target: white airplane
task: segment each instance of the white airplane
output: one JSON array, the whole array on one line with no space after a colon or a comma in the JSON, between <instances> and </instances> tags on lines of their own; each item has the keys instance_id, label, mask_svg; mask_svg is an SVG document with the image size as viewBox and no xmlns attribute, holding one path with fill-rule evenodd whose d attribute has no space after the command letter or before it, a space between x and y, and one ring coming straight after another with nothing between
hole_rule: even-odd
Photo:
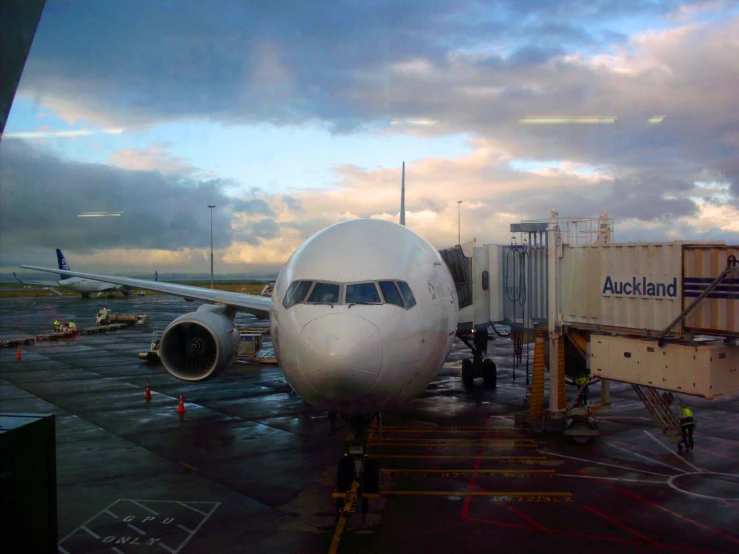
<instances>
[{"instance_id":1,"label":"white airplane","mask_svg":"<svg viewBox=\"0 0 739 554\"><path fill-rule=\"evenodd\" d=\"M289 384L306 402L317 408L341 415L360 435L373 416L406 403L422 392L440 371L455 338L458 316L458 301L454 280L436 248L403 225L376 219L354 219L332 225L315 234L293 253L278 275L272 297L215 290L163 282L93 274L22 265L23 268L144 289L211 303L174 320L162 333L159 352L163 366L173 377L193 383L216 377L234 362L240 339L233 320L235 312L248 312L262 319L269 318L275 354Z\"/></svg>"},{"instance_id":2,"label":"white airplane","mask_svg":"<svg viewBox=\"0 0 739 554\"><path fill-rule=\"evenodd\" d=\"M338 466L339 487L348 490L353 479L360 479L372 493L379 477L376 461L364 461L364 432L372 419L415 398L438 375L455 339L458 319L458 300L454 280L441 255L430 243L401 224L375 219L356 219L333 224L312 236L293 253L278 275L272 296L243 294L170 283L59 270L23 265L23 268L54 273L145 289L210 303L172 321L160 338L160 360L167 371L178 379L195 383L216 377L234 362L241 337L233 322L235 312L248 312L261 319L269 318L275 355L289 385L310 405L329 412L330 429L334 430L337 413L351 426L356 440Z\"/></svg>"},{"instance_id":3,"label":"white airplane","mask_svg":"<svg viewBox=\"0 0 739 554\"><path fill-rule=\"evenodd\" d=\"M113 291L121 292L123 296L128 297L133 289L132 287L95 280L69 276L64 274L60 270L64 270L69 271L70 269L62 252L60 249L56 249L59 269L53 272L60 274L60 278L58 282L41 281L23 281L13 272L15 279L23 285L31 285L43 287L43 290L48 290L57 295L61 295L61 293L54 289L59 288L68 289L81 294L82 298L89 298L91 293L115 292Z\"/></svg>"}]
</instances>

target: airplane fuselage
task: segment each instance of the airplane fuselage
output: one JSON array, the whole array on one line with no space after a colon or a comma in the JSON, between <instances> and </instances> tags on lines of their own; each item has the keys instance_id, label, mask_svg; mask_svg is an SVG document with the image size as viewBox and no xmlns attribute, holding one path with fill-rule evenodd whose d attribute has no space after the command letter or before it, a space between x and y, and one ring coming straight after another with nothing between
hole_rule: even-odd
<instances>
[{"instance_id":1,"label":"airplane fuselage","mask_svg":"<svg viewBox=\"0 0 739 554\"><path fill-rule=\"evenodd\" d=\"M290 385L309 403L319 408L344 414L376 413L401 405L421 393L438 374L454 342L458 316L458 302L454 282L440 255L432 245L405 227L394 223L359 218L330 226L312 237L297 250L283 268L276 282L270 309L271 331L277 358ZM291 305L285 300L289 287L297 281L307 281L310 287L302 300ZM355 300L370 301L365 305Z\"/></svg>"},{"instance_id":2,"label":"airplane fuselage","mask_svg":"<svg viewBox=\"0 0 739 554\"><path fill-rule=\"evenodd\" d=\"M58 285L63 288L66 288L78 293L85 294L95 293L107 291L114 291L119 290L122 288L118 285L76 277L71 277L71 278L59 280Z\"/></svg>"}]
</instances>

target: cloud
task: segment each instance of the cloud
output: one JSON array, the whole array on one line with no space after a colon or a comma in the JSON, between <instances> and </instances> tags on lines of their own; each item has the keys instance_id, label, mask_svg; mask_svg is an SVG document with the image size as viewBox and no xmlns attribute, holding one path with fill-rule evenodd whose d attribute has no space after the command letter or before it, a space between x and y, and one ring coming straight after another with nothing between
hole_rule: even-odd
<instances>
[{"instance_id":1,"label":"cloud","mask_svg":"<svg viewBox=\"0 0 739 554\"><path fill-rule=\"evenodd\" d=\"M57 109L67 120L80 119L112 128L151 125L163 121L207 118L234 125L266 122L276 125L318 123L337 133L366 131L380 140L394 134L434 137L460 133L471 137L472 154L457 159L419 158L408 161L407 222L440 248L456 242L457 200L462 200L462 236L508 242L508 223L547 216L553 206L563 215L594 216L607 208L623 225L624 237L694 238L715 232L732 238L739 200L739 64L739 17L729 15L713 22L700 18L723 7L719 2L519 1L400 4L389 2L334 2L245 4L221 2L218 10L199 2L181 1L176 12L152 2L131 10L127 2L48 3L19 91ZM342 157L329 189L295 190L281 196L259 188L236 200L223 192L235 184L223 179L205 179L161 146L120 151L113 158L118 168L62 162L26 147L13 151L3 142L3 177L19 183L2 197L27 219L4 240L26 245L56 242L55 232L71 243L138 249L202 248L209 235L208 213L197 206L216 203L217 243L232 264L284 260L301 241L328 224L355 216L398 220L399 170L361 167ZM115 225L107 217L83 227L58 213L124 209L125 215ZM613 117L612 124L521 124L525 117ZM645 30L644 16L659 29ZM51 213L49 226L39 216ZM712 190L696 183L717 183Z\"/></svg>"},{"instance_id":2,"label":"cloud","mask_svg":"<svg viewBox=\"0 0 739 554\"><path fill-rule=\"evenodd\" d=\"M171 174L183 176L190 176L197 172L197 168L182 158L168 153L165 149L168 146L164 144L153 144L146 148L133 148L123 149L113 152L110 157L110 163L114 166L129 170L150 171L155 170Z\"/></svg>"},{"instance_id":3,"label":"cloud","mask_svg":"<svg viewBox=\"0 0 739 554\"><path fill-rule=\"evenodd\" d=\"M304 212L304 208L303 208L301 203L296 199L290 196L283 196L282 200L289 210L295 212Z\"/></svg>"},{"instance_id":4,"label":"cloud","mask_svg":"<svg viewBox=\"0 0 739 554\"><path fill-rule=\"evenodd\" d=\"M207 205L214 204L218 207L213 212L213 238L216 248L224 248L236 241L247 240L259 245L260 237L273 236L274 213L264 199L241 199L228 196L222 190L232 183L221 179L193 179L151 170L133 170L99 164L66 161L22 141L3 142L0 152L0 203L3 208L3 216L0 220L0 232L4 257L30 249L52 249L57 247L83 254L98 249L137 249L167 251L206 248L210 247L210 215ZM121 217L78 218L80 212L121 211ZM257 221L256 227L234 225L239 218L244 221L251 219Z\"/></svg>"}]
</instances>

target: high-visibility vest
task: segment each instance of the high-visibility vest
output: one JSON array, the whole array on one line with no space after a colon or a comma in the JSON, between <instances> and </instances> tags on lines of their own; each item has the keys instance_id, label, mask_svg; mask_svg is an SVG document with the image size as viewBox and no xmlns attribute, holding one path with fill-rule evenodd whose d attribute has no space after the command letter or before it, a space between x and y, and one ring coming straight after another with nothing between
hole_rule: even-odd
<instances>
[{"instance_id":1,"label":"high-visibility vest","mask_svg":"<svg viewBox=\"0 0 739 554\"><path fill-rule=\"evenodd\" d=\"M693 413L692 412L688 407L684 406L681 409L681 417L685 418L686 417L693 417Z\"/></svg>"},{"instance_id":2,"label":"high-visibility vest","mask_svg":"<svg viewBox=\"0 0 739 554\"><path fill-rule=\"evenodd\" d=\"M580 386L586 382L587 380L587 378L583 376L576 378L575 383L576 385Z\"/></svg>"},{"instance_id":3,"label":"high-visibility vest","mask_svg":"<svg viewBox=\"0 0 739 554\"><path fill-rule=\"evenodd\" d=\"M71 328L75 328L76 327L74 322L70 321L72 322L69 322L68 326Z\"/></svg>"}]
</instances>

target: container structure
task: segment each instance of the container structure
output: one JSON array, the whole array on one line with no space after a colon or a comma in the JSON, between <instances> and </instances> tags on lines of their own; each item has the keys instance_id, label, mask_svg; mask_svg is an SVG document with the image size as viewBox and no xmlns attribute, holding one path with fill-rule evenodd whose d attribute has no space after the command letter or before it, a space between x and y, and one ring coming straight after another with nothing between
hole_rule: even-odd
<instances>
[{"instance_id":1,"label":"container structure","mask_svg":"<svg viewBox=\"0 0 739 554\"><path fill-rule=\"evenodd\" d=\"M659 389L699 396L709 399L739 394L739 347L724 344L720 341L696 345L680 344L670 344L665 348L658 347L655 341L648 341L637 338L620 336L592 335L590 343L590 366L593 376L642 385Z\"/></svg>"},{"instance_id":2,"label":"container structure","mask_svg":"<svg viewBox=\"0 0 739 554\"><path fill-rule=\"evenodd\" d=\"M693 310L684 322L685 330L698 334L716 334L739 337L739 273L729 276ZM683 280L684 284L683 305L686 309L715 279L726 268L729 257L733 256L739 259L739 246L685 246L683 254Z\"/></svg>"},{"instance_id":3,"label":"container structure","mask_svg":"<svg viewBox=\"0 0 739 554\"><path fill-rule=\"evenodd\" d=\"M561 306L562 322L567 325L604 328L619 331L656 333L665 329L682 311L682 243L672 243L614 244L591 246L565 246L561 263ZM677 325L672 334L679 334L682 328Z\"/></svg>"}]
</instances>

